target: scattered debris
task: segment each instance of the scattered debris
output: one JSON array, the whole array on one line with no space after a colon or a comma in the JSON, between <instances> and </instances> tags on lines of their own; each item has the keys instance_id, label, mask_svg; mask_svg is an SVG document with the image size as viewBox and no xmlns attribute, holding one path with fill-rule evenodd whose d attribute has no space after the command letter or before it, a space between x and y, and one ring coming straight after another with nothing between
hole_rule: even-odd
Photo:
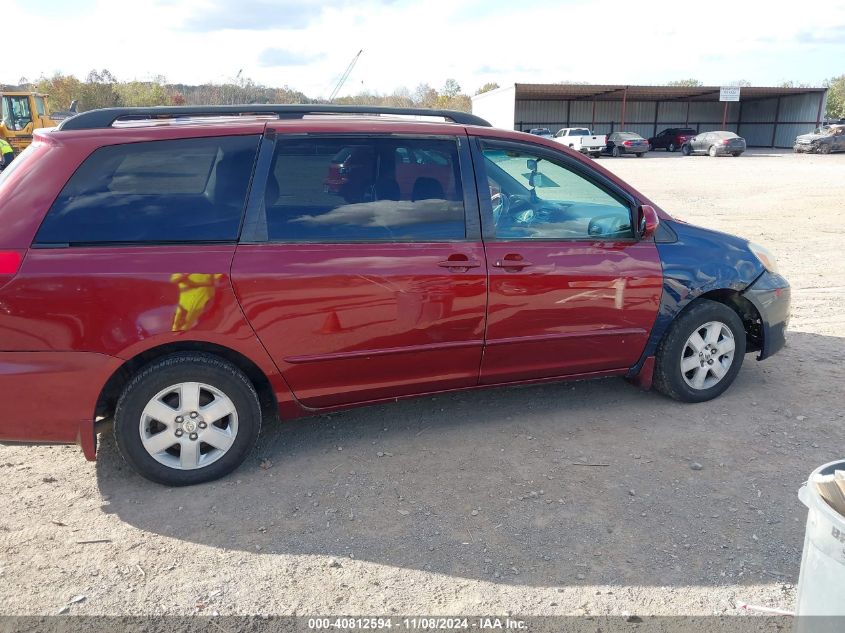
<instances>
[{"instance_id":1,"label":"scattered debris","mask_svg":"<svg viewBox=\"0 0 845 633\"><path fill-rule=\"evenodd\" d=\"M697 471L703 470L703 465L697 462L692 462L690 465L690 469Z\"/></svg>"},{"instance_id":2,"label":"scattered debris","mask_svg":"<svg viewBox=\"0 0 845 633\"><path fill-rule=\"evenodd\" d=\"M795 612L782 609L753 605L748 604L744 602L737 602L736 607L737 609L762 613L773 615L794 616Z\"/></svg>"}]
</instances>

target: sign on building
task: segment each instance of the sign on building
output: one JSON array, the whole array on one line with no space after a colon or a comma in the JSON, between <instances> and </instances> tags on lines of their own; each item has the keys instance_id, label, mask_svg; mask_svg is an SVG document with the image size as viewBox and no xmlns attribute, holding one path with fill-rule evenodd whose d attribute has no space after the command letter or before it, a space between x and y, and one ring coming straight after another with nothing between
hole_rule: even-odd
<instances>
[{"instance_id":1,"label":"sign on building","mask_svg":"<svg viewBox=\"0 0 845 633\"><path fill-rule=\"evenodd\" d=\"M740 87L720 87L720 101L735 101L735 102L740 100Z\"/></svg>"}]
</instances>

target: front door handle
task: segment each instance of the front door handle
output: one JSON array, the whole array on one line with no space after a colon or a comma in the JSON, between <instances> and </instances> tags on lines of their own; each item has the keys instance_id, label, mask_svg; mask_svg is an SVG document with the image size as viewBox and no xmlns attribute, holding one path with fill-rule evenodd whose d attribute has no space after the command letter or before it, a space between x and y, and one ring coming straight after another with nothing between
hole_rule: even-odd
<instances>
[{"instance_id":1,"label":"front door handle","mask_svg":"<svg viewBox=\"0 0 845 633\"><path fill-rule=\"evenodd\" d=\"M438 266L459 271L464 272L471 268L475 268L481 266L480 262L476 260L471 260L466 255L460 254L453 254L446 260L438 262Z\"/></svg>"},{"instance_id":2,"label":"front door handle","mask_svg":"<svg viewBox=\"0 0 845 633\"><path fill-rule=\"evenodd\" d=\"M524 259L521 255L515 254L508 254L503 257L503 259L495 261L493 265L496 267L507 269L520 270L523 268L534 265L532 263Z\"/></svg>"}]
</instances>

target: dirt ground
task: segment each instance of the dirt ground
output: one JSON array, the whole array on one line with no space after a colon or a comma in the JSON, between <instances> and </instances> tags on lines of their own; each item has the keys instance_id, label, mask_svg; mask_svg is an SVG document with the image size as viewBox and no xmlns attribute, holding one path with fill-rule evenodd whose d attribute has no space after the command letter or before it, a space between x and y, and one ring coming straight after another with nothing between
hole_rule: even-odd
<instances>
[{"instance_id":1,"label":"dirt ground","mask_svg":"<svg viewBox=\"0 0 845 633\"><path fill-rule=\"evenodd\" d=\"M747 237L771 247L794 291L788 348L761 364L749 354L734 386L716 401L698 405L680 404L617 379L485 391L428 398L267 426L253 455L234 475L213 484L171 490L140 479L123 464L110 438L103 438L98 463L86 463L77 447L0 447L0 472L5 490L0 502L0 614L252 614L732 614L737 601L788 609L794 606L806 514L795 493L814 467L845 454L845 251L842 240L845 210L845 155L814 156L754 150L739 158L682 157L661 152L644 157L599 160L682 219Z\"/></svg>"}]
</instances>

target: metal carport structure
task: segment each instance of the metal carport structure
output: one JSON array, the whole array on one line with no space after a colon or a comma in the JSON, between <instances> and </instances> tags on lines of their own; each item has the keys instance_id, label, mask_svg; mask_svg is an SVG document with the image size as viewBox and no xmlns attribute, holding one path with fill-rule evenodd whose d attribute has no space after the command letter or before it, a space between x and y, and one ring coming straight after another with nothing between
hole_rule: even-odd
<instances>
[{"instance_id":1,"label":"metal carport structure","mask_svg":"<svg viewBox=\"0 0 845 633\"><path fill-rule=\"evenodd\" d=\"M750 147L792 147L795 136L810 131L822 121L827 88L741 87L739 102L719 102L720 86L656 86L565 84L513 84L473 97L473 113L489 120L495 125L520 130L527 130L534 127L549 127L553 132L564 127L588 127L598 133L607 133L624 129L648 138L669 127L691 127L699 131L725 129L733 131L744 137Z\"/></svg>"}]
</instances>

